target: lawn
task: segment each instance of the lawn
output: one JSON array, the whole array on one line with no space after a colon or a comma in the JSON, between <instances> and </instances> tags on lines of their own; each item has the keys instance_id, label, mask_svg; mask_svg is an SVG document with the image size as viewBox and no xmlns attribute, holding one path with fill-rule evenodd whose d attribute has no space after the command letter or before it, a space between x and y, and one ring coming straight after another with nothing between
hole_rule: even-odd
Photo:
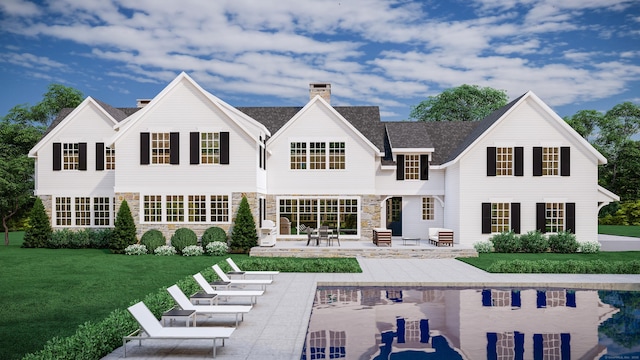
<instances>
[{"instance_id":1,"label":"lawn","mask_svg":"<svg viewBox=\"0 0 640 360\"><path fill-rule=\"evenodd\" d=\"M596 254L583 254L579 253L569 254L547 253L482 253L476 258L457 258L459 260L484 270L487 270L489 266L495 262L502 260L548 260L557 261L578 260L585 261L600 260L608 262L617 261L627 261L640 260L640 251L630 251L626 252L600 252Z\"/></svg>"},{"instance_id":2,"label":"lawn","mask_svg":"<svg viewBox=\"0 0 640 360\"><path fill-rule=\"evenodd\" d=\"M640 226L635 226L613 225L598 225L598 231L600 234L615 235L623 236L636 237L640 238Z\"/></svg>"},{"instance_id":3,"label":"lawn","mask_svg":"<svg viewBox=\"0 0 640 360\"><path fill-rule=\"evenodd\" d=\"M124 309L132 303L173 284L198 272L211 271L211 265L224 261L224 257L201 256L195 257L145 255L141 256L114 255L107 250L85 249L29 249L21 248L23 233L10 233L10 246L0 246L0 262L3 266L3 275L0 281L0 359L19 359L25 354L42 349L46 342L53 337L66 337L74 333L79 325L88 321L97 322L103 319L115 309ZM291 268L323 270L313 259L287 259L284 265ZM326 262L332 269L343 271L342 263L357 262L353 259L337 259ZM248 259L247 255L232 255L236 261ZM265 258L265 266L274 266L273 262Z\"/></svg>"}]
</instances>

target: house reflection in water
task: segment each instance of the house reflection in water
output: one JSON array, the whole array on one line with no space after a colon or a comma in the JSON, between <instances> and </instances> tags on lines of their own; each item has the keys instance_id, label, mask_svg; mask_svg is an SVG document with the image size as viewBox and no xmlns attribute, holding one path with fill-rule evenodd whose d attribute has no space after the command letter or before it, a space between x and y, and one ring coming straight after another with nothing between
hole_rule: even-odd
<instances>
[{"instance_id":1,"label":"house reflection in water","mask_svg":"<svg viewBox=\"0 0 640 360\"><path fill-rule=\"evenodd\" d=\"M301 359L487 359L567 359L598 358L606 353L606 347L598 344L598 326L617 312L616 308L604 303L599 299L597 291L554 289L468 289L349 287L324 287L317 290L304 349Z\"/></svg>"}]
</instances>

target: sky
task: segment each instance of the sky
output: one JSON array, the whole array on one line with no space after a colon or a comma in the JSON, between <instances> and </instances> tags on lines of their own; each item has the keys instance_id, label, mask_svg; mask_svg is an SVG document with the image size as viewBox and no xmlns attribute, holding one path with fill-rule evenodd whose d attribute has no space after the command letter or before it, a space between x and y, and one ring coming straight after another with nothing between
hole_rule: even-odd
<instances>
[{"instance_id":1,"label":"sky","mask_svg":"<svg viewBox=\"0 0 640 360\"><path fill-rule=\"evenodd\" d=\"M383 121L407 120L412 107L443 90L466 84L505 90L511 100L531 90L563 118L587 109L606 111L627 100L640 105L640 0L455 0L451 1L365 0L57 0L46 1L0 0L0 118L17 104L35 105L40 100L51 82L79 89L83 94L117 107L134 107L137 99L151 99L183 70L205 89L233 106L304 106L309 99L309 83L330 82L332 89L331 105L379 105Z\"/></svg>"}]
</instances>

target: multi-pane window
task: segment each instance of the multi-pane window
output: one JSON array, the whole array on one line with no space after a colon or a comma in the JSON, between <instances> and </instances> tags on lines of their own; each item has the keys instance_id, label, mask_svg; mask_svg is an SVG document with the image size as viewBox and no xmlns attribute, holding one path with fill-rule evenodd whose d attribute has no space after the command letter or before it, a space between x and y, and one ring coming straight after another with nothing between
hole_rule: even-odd
<instances>
[{"instance_id":1,"label":"multi-pane window","mask_svg":"<svg viewBox=\"0 0 640 360\"><path fill-rule=\"evenodd\" d=\"M510 203L491 203L491 233L497 233L506 232L510 231Z\"/></svg>"},{"instance_id":2,"label":"multi-pane window","mask_svg":"<svg viewBox=\"0 0 640 360\"><path fill-rule=\"evenodd\" d=\"M326 143L322 142L310 142L309 145L309 169L326 169Z\"/></svg>"},{"instance_id":3,"label":"multi-pane window","mask_svg":"<svg viewBox=\"0 0 640 360\"><path fill-rule=\"evenodd\" d=\"M306 227L315 228L325 225L336 231L339 229L341 235L357 235L358 228L359 206L359 200L356 198L284 198L279 200L279 217L288 219L292 229L308 228ZM281 235L289 235L289 233L284 233Z\"/></svg>"},{"instance_id":4,"label":"multi-pane window","mask_svg":"<svg viewBox=\"0 0 640 360\"><path fill-rule=\"evenodd\" d=\"M563 307L567 306L567 299L565 290L545 290L546 300L546 307Z\"/></svg>"},{"instance_id":5,"label":"multi-pane window","mask_svg":"<svg viewBox=\"0 0 640 360\"><path fill-rule=\"evenodd\" d=\"M513 175L513 148L509 147L496 147L496 176L505 175Z\"/></svg>"},{"instance_id":6,"label":"multi-pane window","mask_svg":"<svg viewBox=\"0 0 640 360\"><path fill-rule=\"evenodd\" d=\"M206 222L206 195L188 195L188 222Z\"/></svg>"},{"instance_id":7,"label":"multi-pane window","mask_svg":"<svg viewBox=\"0 0 640 360\"><path fill-rule=\"evenodd\" d=\"M75 197L75 226L87 226L91 225L91 212L90 197Z\"/></svg>"},{"instance_id":8,"label":"multi-pane window","mask_svg":"<svg viewBox=\"0 0 640 360\"><path fill-rule=\"evenodd\" d=\"M423 197L422 200L422 219L425 220L433 220L434 218L434 199L431 197Z\"/></svg>"},{"instance_id":9,"label":"multi-pane window","mask_svg":"<svg viewBox=\"0 0 640 360\"><path fill-rule=\"evenodd\" d=\"M181 195L166 195L166 209L167 222L184 222L184 197Z\"/></svg>"},{"instance_id":10,"label":"multi-pane window","mask_svg":"<svg viewBox=\"0 0 640 360\"><path fill-rule=\"evenodd\" d=\"M329 169L345 169L346 165L346 157L345 142L329 142Z\"/></svg>"},{"instance_id":11,"label":"multi-pane window","mask_svg":"<svg viewBox=\"0 0 640 360\"><path fill-rule=\"evenodd\" d=\"M515 341L513 332L507 332L501 333L496 334L497 338L496 347L497 359L504 360L508 359L510 360L515 358Z\"/></svg>"},{"instance_id":12,"label":"multi-pane window","mask_svg":"<svg viewBox=\"0 0 640 360\"><path fill-rule=\"evenodd\" d=\"M306 153L306 142L291 142L290 166L291 169L306 169L307 154Z\"/></svg>"},{"instance_id":13,"label":"multi-pane window","mask_svg":"<svg viewBox=\"0 0 640 360\"><path fill-rule=\"evenodd\" d=\"M329 330L329 337L330 341L329 345L329 358L331 359L346 358L346 331L333 331Z\"/></svg>"},{"instance_id":14,"label":"multi-pane window","mask_svg":"<svg viewBox=\"0 0 640 360\"><path fill-rule=\"evenodd\" d=\"M562 359L561 346L562 342L560 334L542 334L542 339L543 357L541 358L548 359Z\"/></svg>"},{"instance_id":15,"label":"multi-pane window","mask_svg":"<svg viewBox=\"0 0 640 360\"><path fill-rule=\"evenodd\" d=\"M151 133L151 160L152 164L170 164L170 133Z\"/></svg>"},{"instance_id":16,"label":"multi-pane window","mask_svg":"<svg viewBox=\"0 0 640 360\"><path fill-rule=\"evenodd\" d=\"M160 195L144 195L144 201L143 205L144 209L144 222L162 222L162 200Z\"/></svg>"},{"instance_id":17,"label":"multi-pane window","mask_svg":"<svg viewBox=\"0 0 640 360\"><path fill-rule=\"evenodd\" d=\"M70 197L56 197L55 209L56 217L56 225L61 226L72 226L72 205Z\"/></svg>"},{"instance_id":18,"label":"multi-pane window","mask_svg":"<svg viewBox=\"0 0 640 360\"><path fill-rule=\"evenodd\" d=\"M212 195L210 203L211 211L211 222L229 222L229 203L227 195Z\"/></svg>"},{"instance_id":19,"label":"multi-pane window","mask_svg":"<svg viewBox=\"0 0 640 360\"><path fill-rule=\"evenodd\" d=\"M94 197L93 209L94 217L94 226L110 226L110 197Z\"/></svg>"},{"instance_id":20,"label":"multi-pane window","mask_svg":"<svg viewBox=\"0 0 640 360\"><path fill-rule=\"evenodd\" d=\"M309 332L309 343L310 359L325 359L327 358L326 354L326 350L327 342L325 330L321 330L319 331Z\"/></svg>"},{"instance_id":21,"label":"multi-pane window","mask_svg":"<svg viewBox=\"0 0 640 360\"><path fill-rule=\"evenodd\" d=\"M110 147L105 147L105 166L106 170L115 170L115 149Z\"/></svg>"},{"instance_id":22,"label":"multi-pane window","mask_svg":"<svg viewBox=\"0 0 640 360\"><path fill-rule=\"evenodd\" d=\"M548 233L555 233L564 230L565 216L564 203L545 203L545 231Z\"/></svg>"},{"instance_id":23,"label":"multi-pane window","mask_svg":"<svg viewBox=\"0 0 640 360\"><path fill-rule=\"evenodd\" d=\"M420 155L414 154L408 154L404 156L405 162L404 180L420 180Z\"/></svg>"},{"instance_id":24,"label":"multi-pane window","mask_svg":"<svg viewBox=\"0 0 640 360\"><path fill-rule=\"evenodd\" d=\"M79 143L62 143L63 167L64 170L77 170L79 167Z\"/></svg>"},{"instance_id":25,"label":"multi-pane window","mask_svg":"<svg viewBox=\"0 0 640 360\"><path fill-rule=\"evenodd\" d=\"M559 175L560 151L559 147L542 147L542 175Z\"/></svg>"},{"instance_id":26,"label":"multi-pane window","mask_svg":"<svg viewBox=\"0 0 640 360\"><path fill-rule=\"evenodd\" d=\"M200 148L201 152L201 164L220 164L220 133L204 133L204 132L200 134L201 138L201 144Z\"/></svg>"},{"instance_id":27,"label":"multi-pane window","mask_svg":"<svg viewBox=\"0 0 640 360\"><path fill-rule=\"evenodd\" d=\"M512 291L491 289L491 306L496 307L507 307L511 306L511 292Z\"/></svg>"}]
</instances>

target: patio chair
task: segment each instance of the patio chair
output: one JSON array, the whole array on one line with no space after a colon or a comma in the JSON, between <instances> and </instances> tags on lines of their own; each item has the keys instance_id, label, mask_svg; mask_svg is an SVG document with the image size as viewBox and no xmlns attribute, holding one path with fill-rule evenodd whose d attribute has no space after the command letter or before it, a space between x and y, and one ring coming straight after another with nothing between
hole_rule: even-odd
<instances>
[{"instance_id":1,"label":"patio chair","mask_svg":"<svg viewBox=\"0 0 640 360\"><path fill-rule=\"evenodd\" d=\"M243 321L245 312L246 314L252 309L252 305L194 305L187 297L177 285L173 285L167 289L167 290L176 302L179 307L184 310L192 310L196 311L196 315L206 315L210 316L215 315L226 315L235 314L235 325L237 328L239 321L239 317Z\"/></svg>"},{"instance_id":2,"label":"patio chair","mask_svg":"<svg viewBox=\"0 0 640 360\"><path fill-rule=\"evenodd\" d=\"M227 298L234 297L249 297L251 300L251 304L257 304L257 297L263 295L265 291L259 290L215 290L207 281L202 275L201 272L193 275L194 278L199 285L206 294L212 295L216 295L219 297L223 297Z\"/></svg>"},{"instance_id":3,"label":"patio chair","mask_svg":"<svg viewBox=\"0 0 640 360\"><path fill-rule=\"evenodd\" d=\"M229 282L232 285L238 285L242 286L247 285L260 285L262 288L262 290L266 290L266 285L272 284L273 280L269 279L230 279L225 273L217 264L216 264L212 266L212 267L220 279L225 282Z\"/></svg>"},{"instance_id":4,"label":"patio chair","mask_svg":"<svg viewBox=\"0 0 640 360\"><path fill-rule=\"evenodd\" d=\"M320 245L324 239L328 247L330 245L329 238L329 231L328 226L320 226L318 230L318 242Z\"/></svg>"},{"instance_id":5,"label":"patio chair","mask_svg":"<svg viewBox=\"0 0 640 360\"><path fill-rule=\"evenodd\" d=\"M306 246L310 246L309 245L315 238L316 244L317 247L318 243L318 239L317 235L313 235L313 230L311 227L307 227L306 229L307 235L308 240Z\"/></svg>"},{"instance_id":6,"label":"patio chair","mask_svg":"<svg viewBox=\"0 0 640 360\"><path fill-rule=\"evenodd\" d=\"M232 258L227 258L226 260L227 262L231 267L234 271L232 273L238 275L242 275L243 278L248 275L255 276L269 276L271 280L272 278L273 280L274 276L279 274L279 271L246 271L242 270L237 266Z\"/></svg>"},{"instance_id":7,"label":"patio chair","mask_svg":"<svg viewBox=\"0 0 640 360\"><path fill-rule=\"evenodd\" d=\"M224 340L229 338L236 328L230 327L163 327L158 320L143 302L139 302L127 308L139 324L140 328L127 336L123 336L124 357L126 357L126 342L132 340L138 340L140 346L142 340L154 339L161 340L179 340L190 339L213 340L213 357L216 357L216 340L221 339L224 347Z\"/></svg>"}]
</instances>

